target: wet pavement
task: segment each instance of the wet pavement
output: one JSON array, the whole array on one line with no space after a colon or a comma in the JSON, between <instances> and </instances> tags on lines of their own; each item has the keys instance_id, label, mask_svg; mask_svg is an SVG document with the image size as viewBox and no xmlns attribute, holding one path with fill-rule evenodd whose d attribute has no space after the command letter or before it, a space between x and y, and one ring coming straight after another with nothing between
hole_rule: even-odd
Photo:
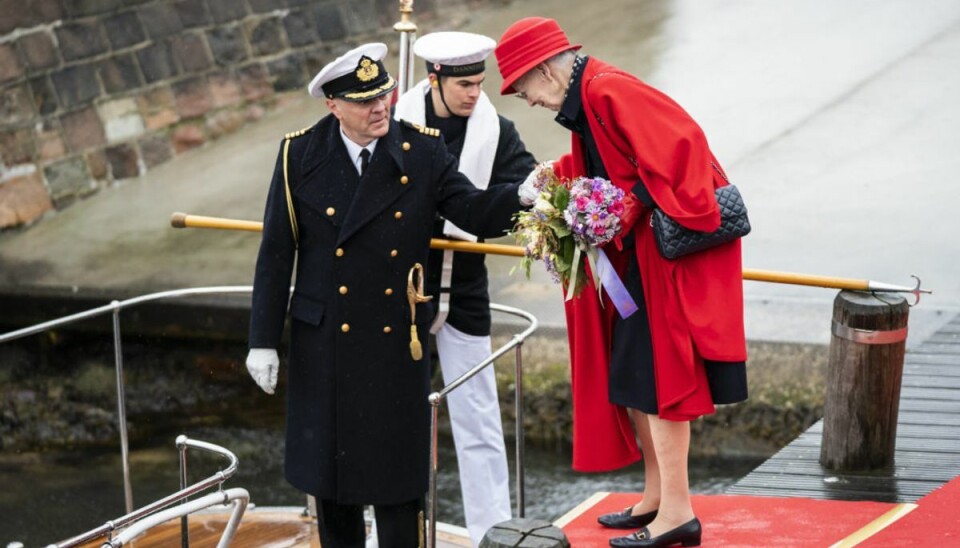
<instances>
[{"instance_id":1,"label":"wet pavement","mask_svg":"<svg viewBox=\"0 0 960 548\"><path fill-rule=\"evenodd\" d=\"M876 1L663 1L610 0L585 3L572 0L527 0L494 9L471 12L462 29L498 37L516 18L532 15L555 17L585 52L625 68L671 95L701 123L717 155L748 202L754 232L744 241L744 267L869 279L907 285L913 273L936 292L911 312L911 343L915 343L960 312L959 244L960 216L955 213L960 116L960 3L950 0L909 3L896 0ZM31 287L143 292L191 286L251 283L258 241L256 233L169 229L172 211L259 220L282 134L307 126L326 113L324 106L304 95L255 124L115 188L107 189L26 230L0 233L0 289ZM746 282L747 328L750 339L828 342L833 290ZM558 291L540 271L530 282L511 272L516 258L489 258L493 300L532 311L547 325L561 326L564 320ZM515 120L529 148L541 159L557 157L568 147L569 134L552 121L552 113L497 94L501 78L490 64L487 90L503 115Z\"/></svg>"}]
</instances>

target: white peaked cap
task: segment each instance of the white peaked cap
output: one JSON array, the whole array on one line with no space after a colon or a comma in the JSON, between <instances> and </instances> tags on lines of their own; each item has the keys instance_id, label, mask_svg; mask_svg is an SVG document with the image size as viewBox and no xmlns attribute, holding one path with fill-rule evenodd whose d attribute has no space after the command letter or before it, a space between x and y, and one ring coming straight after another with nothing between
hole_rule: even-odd
<instances>
[{"instance_id":1,"label":"white peaked cap","mask_svg":"<svg viewBox=\"0 0 960 548\"><path fill-rule=\"evenodd\" d=\"M323 67L309 84L308 91L313 97L340 98L351 101L362 101L374 98L393 90L396 86L396 82L382 65L382 59L386 56L388 49L384 43L368 43L357 47L345 53Z\"/></svg>"},{"instance_id":2,"label":"white peaked cap","mask_svg":"<svg viewBox=\"0 0 960 548\"><path fill-rule=\"evenodd\" d=\"M415 41L414 48L414 54L428 62L428 70L444 75L453 75L460 74L464 75L480 73L484 70L484 61L495 48L496 42L492 38L478 34L463 32L436 32L425 35Z\"/></svg>"}]
</instances>

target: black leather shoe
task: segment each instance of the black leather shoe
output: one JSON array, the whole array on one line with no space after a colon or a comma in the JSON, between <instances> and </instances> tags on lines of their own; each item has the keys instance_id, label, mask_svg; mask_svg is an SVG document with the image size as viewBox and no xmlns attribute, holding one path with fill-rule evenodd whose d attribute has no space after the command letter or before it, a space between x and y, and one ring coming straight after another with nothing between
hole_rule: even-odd
<instances>
[{"instance_id":1,"label":"black leather shoe","mask_svg":"<svg viewBox=\"0 0 960 548\"><path fill-rule=\"evenodd\" d=\"M610 546L620 548L656 548L673 546L679 544L685 547L700 546L701 542L702 529L699 519L695 518L688 522L656 537L651 537L649 531L646 527L628 536L610 539Z\"/></svg>"},{"instance_id":2,"label":"black leather shoe","mask_svg":"<svg viewBox=\"0 0 960 548\"><path fill-rule=\"evenodd\" d=\"M644 527L653 521L657 515L657 510L635 516L631 515L632 511L632 507L628 507L624 511L600 515L597 519L598 523L608 528L619 529L636 529Z\"/></svg>"}]
</instances>

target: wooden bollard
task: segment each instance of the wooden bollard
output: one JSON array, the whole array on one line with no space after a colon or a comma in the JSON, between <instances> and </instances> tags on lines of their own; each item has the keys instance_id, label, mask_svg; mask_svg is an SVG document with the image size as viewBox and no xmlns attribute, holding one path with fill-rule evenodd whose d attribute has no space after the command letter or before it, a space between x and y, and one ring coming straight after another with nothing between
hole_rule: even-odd
<instances>
[{"instance_id":1,"label":"wooden bollard","mask_svg":"<svg viewBox=\"0 0 960 548\"><path fill-rule=\"evenodd\" d=\"M906 299L899 294L840 291L834 302L832 336L830 345L820 462L827 469L839 471L866 471L892 467L894 461L898 413L909 310Z\"/></svg>"},{"instance_id":2,"label":"wooden bollard","mask_svg":"<svg viewBox=\"0 0 960 548\"><path fill-rule=\"evenodd\" d=\"M569 541L561 530L547 521L527 518L516 518L500 523L488 530L478 548L570 548Z\"/></svg>"}]
</instances>

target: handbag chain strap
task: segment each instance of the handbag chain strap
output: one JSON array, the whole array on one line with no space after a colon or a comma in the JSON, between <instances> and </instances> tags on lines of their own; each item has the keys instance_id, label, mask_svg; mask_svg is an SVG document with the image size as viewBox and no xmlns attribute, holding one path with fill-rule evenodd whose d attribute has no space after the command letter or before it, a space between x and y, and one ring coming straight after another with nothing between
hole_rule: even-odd
<instances>
[{"instance_id":1,"label":"handbag chain strap","mask_svg":"<svg viewBox=\"0 0 960 548\"><path fill-rule=\"evenodd\" d=\"M711 165L724 180L727 184L731 184L729 180L725 174L719 167L716 163L715 161L711 161Z\"/></svg>"}]
</instances>

